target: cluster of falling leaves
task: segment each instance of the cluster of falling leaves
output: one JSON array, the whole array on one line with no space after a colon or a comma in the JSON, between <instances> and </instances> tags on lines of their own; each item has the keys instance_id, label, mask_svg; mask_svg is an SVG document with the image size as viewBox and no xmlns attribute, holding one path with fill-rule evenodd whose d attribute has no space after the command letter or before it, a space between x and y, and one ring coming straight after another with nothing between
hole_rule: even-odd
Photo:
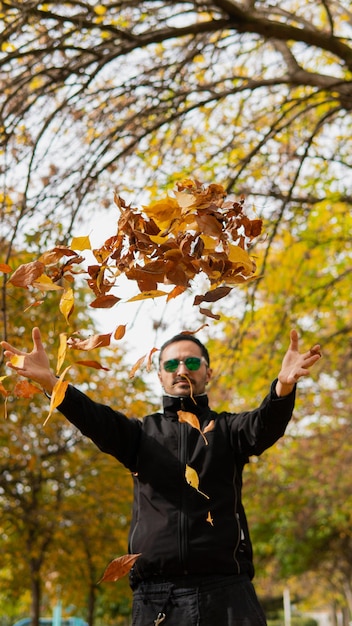
<instances>
[{"instance_id":1,"label":"cluster of falling leaves","mask_svg":"<svg viewBox=\"0 0 352 626\"><path fill-rule=\"evenodd\" d=\"M127 575L135 563L142 553L129 554L118 557L112 560L107 566L101 578L97 583L106 582L115 582ZM203 430L202 430L198 419L196 415L188 411L178 410L178 419L180 423L185 423L197 430L204 441L205 445L209 445L205 435L214 429L215 425L214 420L211 420ZM195 469L186 464L185 469L185 478L187 483L205 498L209 500L209 496L199 489L199 477ZM213 526L213 521L210 510L205 520Z\"/></svg>"},{"instance_id":2,"label":"cluster of falling leaves","mask_svg":"<svg viewBox=\"0 0 352 626\"><path fill-rule=\"evenodd\" d=\"M260 235L262 227L261 219L251 219L244 213L244 197L239 201L229 200L223 186L218 184L203 185L198 180L185 180L177 184L173 197L169 196L143 207L142 211L129 205L119 196L115 194L115 201L120 213L116 233L106 240L100 248L91 250L89 236L75 237L69 246L60 245L42 254L37 260L21 265L14 270L7 264L0 264L0 271L10 275L8 284L28 290L34 296L29 308L40 305L46 292L57 290L60 294L59 308L68 325L74 309L74 282L76 277L84 275L94 298L89 305L94 308L111 308L123 298L117 294L119 276L124 276L136 283L139 293L126 301L163 297L168 301L191 289L193 278L202 274L207 277L209 288L205 293L195 295L194 304L207 317L219 319L219 315L202 306L204 302L213 303L227 296L236 285L255 279L256 265L247 250L254 238ZM68 368L61 374L67 349L86 351L109 346L112 340L120 340L126 332L126 325L121 324L111 333L93 335L83 340L77 332L70 336L65 333L60 334L56 373L59 378L52 395L49 414L59 405L67 387L64 377ZM41 391L27 381L23 381L14 388L14 395L28 398ZM151 358L157 347L139 359L130 372L131 378L146 361L147 372L151 366ZM83 269L85 257L81 254L85 249L93 253L96 262ZM95 360L80 360L77 364L106 370ZM0 392L5 398L9 395L2 383L3 377L0 381Z\"/></svg>"},{"instance_id":3,"label":"cluster of falling leaves","mask_svg":"<svg viewBox=\"0 0 352 626\"><path fill-rule=\"evenodd\" d=\"M36 289L43 293L54 290L61 290L60 310L68 322L74 308L73 282L76 274L85 274L88 285L95 297L89 305L94 308L111 308L121 300L122 296L117 293L117 281L122 274L137 285L138 293L127 301L164 297L169 301L191 288L193 279L202 274L208 278L209 289L203 294L194 295L194 303L204 315L219 318L208 309L201 306L203 302L210 303L215 302L228 295L234 286L255 279L256 265L246 249L261 232L262 220L249 218L244 211L244 197L237 201L227 199L227 193L222 185L212 184L205 186L198 181L185 180L177 184L173 197L169 196L143 207L141 211L129 205L116 193L115 201L120 213L115 234L108 238L100 248L91 250L96 261L85 270L79 267L85 259L80 253L91 248L89 236L75 237L69 246L58 246L44 253L35 261L19 266L11 275L9 283L18 287ZM11 267L2 265L2 271L12 272ZM40 305L41 300L35 300L30 306Z\"/></svg>"}]
</instances>

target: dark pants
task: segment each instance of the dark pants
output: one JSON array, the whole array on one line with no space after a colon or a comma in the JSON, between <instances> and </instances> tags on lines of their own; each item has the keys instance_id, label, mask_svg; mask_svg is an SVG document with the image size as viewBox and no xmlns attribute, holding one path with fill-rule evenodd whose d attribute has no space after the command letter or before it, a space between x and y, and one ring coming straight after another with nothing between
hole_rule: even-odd
<instances>
[{"instance_id":1,"label":"dark pants","mask_svg":"<svg viewBox=\"0 0 352 626\"><path fill-rule=\"evenodd\" d=\"M259 603L253 585L247 576L213 576L211 577L192 577L170 582L144 582L140 584L133 594L132 626L157 626L161 624L165 626L266 626L266 621L264 613Z\"/></svg>"}]
</instances>

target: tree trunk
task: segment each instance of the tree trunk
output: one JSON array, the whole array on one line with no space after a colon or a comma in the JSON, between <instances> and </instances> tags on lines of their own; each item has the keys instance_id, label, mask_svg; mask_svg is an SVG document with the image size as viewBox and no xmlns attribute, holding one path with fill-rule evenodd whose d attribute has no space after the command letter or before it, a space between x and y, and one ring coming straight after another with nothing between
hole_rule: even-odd
<instances>
[{"instance_id":1,"label":"tree trunk","mask_svg":"<svg viewBox=\"0 0 352 626\"><path fill-rule=\"evenodd\" d=\"M41 583L39 574L37 572L32 574L31 587L31 616L32 626L39 626L40 611L41 591Z\"/></svg>"},{"instance_id":2,"label":"tree trunk","mask_svg":"<svg viewBox=\"0 0 352 626\"><path fill-rule=\"evenodd\" d=\"M89 589L88 602L88 614L87 618L88 626L94 626L94 615L95 611L96 595L96 586L95 584L91 584Z\"/></svg>"}]
</instances>

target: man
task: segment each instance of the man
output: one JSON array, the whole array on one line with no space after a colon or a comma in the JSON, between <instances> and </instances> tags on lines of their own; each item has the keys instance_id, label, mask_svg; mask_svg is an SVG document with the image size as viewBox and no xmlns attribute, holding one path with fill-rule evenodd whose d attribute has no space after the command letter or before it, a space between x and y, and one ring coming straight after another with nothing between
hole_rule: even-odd
<instances>
[{"instance_id":1,"label":"man","mask_svg":"<svg viewBox=\"0 0 352 626\"><path fill-rule=\"evenodd\" d=\"M129 552L140 555L130 573L130 583L133 590L133 626L149 626L164 623L171 626L265 626L265 617L257 598L251 581L254 575L251 543L241 497L243 468L251 455L259 455L282 436L293 412L296 382L303 376L309 375L310 369L321 357L318 344L305 353L299 353L297 331L291 330L290 344L282 362L280 373L259 408L241 413L215 412L209 408L206 386L212 375L208 352L203 344L192 335L180 334L167 341L160 350L159 378L164 391L162 412L146 416L143 420L131 419L107 406L97 403L70 385L59 410L103 451L114 456L131 471L134 482L134 505L129 540ZM40 384L49 395L58 380L50 369L49 361L41 340L39 329L33 330L33 350L29 354L18 350L6 342L2 342L6 357L23 356L22 368L8 362L9 367Z\"/></svg>"}]
</instances>

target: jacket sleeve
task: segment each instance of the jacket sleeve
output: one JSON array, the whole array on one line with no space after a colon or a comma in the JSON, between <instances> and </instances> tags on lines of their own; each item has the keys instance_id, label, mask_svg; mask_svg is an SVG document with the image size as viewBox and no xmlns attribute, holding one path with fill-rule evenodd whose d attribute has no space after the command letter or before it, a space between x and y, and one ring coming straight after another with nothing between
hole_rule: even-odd
<instances>
[{"instance_id":1,"label":"jacket sleeve","mask_svg":"<svg viewBox=\"0 0 352 626\"><path fill-rule=\"evenodd\" d=\"M130 418L106 405L95 402L86 395L73 386L69 384L63 401L58 407L59 411L86 436L94 442L100 450L115 457L131 471L135 471L138 448L141 430L141 420Z\"/></svg>"},{"instance_id":2,"label":"jacket sleeve","mask_svg":"<svg viewBox=\"0 0 352 626\"><path fill-rule=\"evenodd\" d=\"M283 435L290 420L294 409L296 388L286 396L278 397L275 391L277 379L272 383L270 391L261 404L257 409L251 411L229 415L229 424L231 441L233 448L245 456L258 455L271 446Z\"/></svg>"}]
</instances>

